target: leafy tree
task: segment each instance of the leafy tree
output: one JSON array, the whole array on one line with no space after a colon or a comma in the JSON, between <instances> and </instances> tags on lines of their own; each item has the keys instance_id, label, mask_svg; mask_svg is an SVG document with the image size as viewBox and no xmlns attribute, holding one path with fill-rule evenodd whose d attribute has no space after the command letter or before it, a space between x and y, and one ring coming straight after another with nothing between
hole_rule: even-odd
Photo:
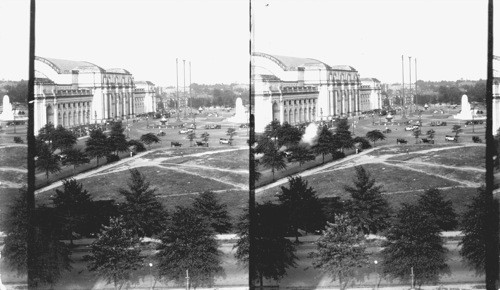
<instances>
[{"instance_id":1,"label":"leafy tree","mask_svg":"<svg viewBox=\"0 0 500 290\"><path fill-rule=\"evenodd\" d=\"M127 142L127 143L129 147L133 147L136 153L137 152L142 152L146 151L146 149L144 145L141 141L132 139Z\"/></svg>"},{"instance_id":2,"label":"leafy tree","mask_svg":"<svg viewBox=\"0 0 500 290\"><path fill-rule=\"evenodd\" d=\"M335 223L327 222L327 225L321 236L316 243L317 252L311 252L310 257L314 258L313 265L314 267L331 276L333 280L338 280L340 289L346 289L349 283L354 279L362 275L360 268L368 264L368 256L366 252L365 238L363 234L355 224L349 219L347 215L340 215L335 217Z\"/></svg>"},{"instance_id":3,"label":"leafy tree","mask_svg":"<svg viewBox=\"0 0 500 290\"><path fill-rule=\"evenodd\" d=\"M428 212L435 219L435 223L439 226L442 231L448 231L455 230L457 224L457 220L456 215L453 209L453 205L451 201L445 200L441 191L436 188L432 188L425 191L420 197L418 201L418 205L422 211Z\"/></svg>"},{"instance_id":4,"label":"leafy tree","mask_svg":"<svg viewBox=\"0 0 500 290\"><path fill-rule=\"evenodd\" d=\"M423 283L434 284L438 282L440 275L449 273L449 268L446 262L446 249L443 241L440 235L441 230L433 217L428 212L422 211L417 205L403 204L402 208L398 211L395 222L386 235L387 240L382 245L383 249L381 253L383 257L382 265L384 274L392 278L397 278L404 282L408 282L410 278L411 268L413 268L414 276L414 280L419 289Z\"/></svg>"},{"instance_id":5,"label":"leafy tree","mask_svg":"<svg viewBox=\"0 0 500 290\"><path fill-rule=\"evenodd\" d=\"M379 130L373 130L366 133L366 138L373 142L373 146L375 147L375 142L379 140L385 140L386 138L384 134Z\"/></svg>"},{"instance_id":6,"label":"leafy tree","mask_svg":"<svg viewBox=\"0 0 500 290\"><path fill-rule=\"evenodd\" d=\"M87 138L85 151L89 157L97 159L97 166L99 162L99 159L108 155L112 152L108 145L107 136L103 133L101 129L98 128L91 131L90 135L88 140Z\"/></svg>"},{"instance_id":7,"label":"leafy tree","mask_svg":"<svg viewBox=\"0 0 500 290\"><path fill-rule=\"evenodd\" d=\"M372 147L368 140L367 139L363 137L358 136L353 139L353 143L360 143L361 145L361 149L368 149Z\"/></svg>"},{"instance_id":8,"label":"leafy tree","mask_svg":"<svg viewBox=\"0 0 500 290\"><path fill-rule=\"evenodd\" d=\"M266 168L270 168L272 172L273 180L274 182L275 178L275 171L277 170L281 170L286 169L285 156L283 152L278 150L277 148L273 146L274 147L269 147L260 160L260 163Z\"/></svg>"},{"instance_id":9,"label":"leafy tree","mask_svg":"<svg viewBox=\"0 0 500 290\"><path fill-rule=\"evenodd\" d=\"M203 217L207 220L212 228L218 233L228 233L231 228L231 219L228 213L227 209L227 205L222 203L217 197L214 192L210 191L204 191L198 195L195 199L193 203L193 208Z\"/></svg>"},{"instance_id":10,"label":"leafy tree","mask_svg":"<svg viewBox=\"0 0 500 290\"><path fill-rule=\"evenodd\" d=\"M350 130L349 132L349 127L348 120L346 119L339 119L336 124L336 128L334 136L333 134L334 140L334 148L340 148L343 153L345 149L349 149L353 148L354 144L352 136Z\"/></svg>"},{"instance_id":11,"label":"leafy tree","mask_svg":"<svg viewBox=\"0 0 500 290\"><path fill-rule=\"evenodd\" d=\"M190 146L192 146L192 143L195 138L196 138L196 134L193 130L193 132L189 132L187 136L190 142Z\"/></svg>"},{"instance_id":12,"label":"leafy tree","mask_svg":"<svg viewBox=\"0 0 500 290\"><path fill-rule=\"evenodd\" d=\"M413 130L413 132L412 132L415 138L417 144L418 142L419 144L419 137L420 137L422 133L420 129L415 129L417 130Z\"/></svg>"},{"instance_id":13,"label":"leafy tree","mask_svg":"<svg viewBox=\"0 0 500 290\"><path fill-rule=\"evenodd\" d=\"M324 126L320 129L317 140L315 145L312 146L312 149L315 154L319 155L321 154L323 158L322 162L324 163L324 159L325 155L329 154L332 150L333 136L326 126Z\"/></svg>"},{"instance_id":14,"label":"leafy tree","mask_svg":"<svg viewBox=\"0 0 500 290\"><path fill-rule=\"evenodd\" d=\"M312 187L308 186L308 182L301 177L298 176L289 178L289 187L287 188L281 185L281 192L277 196L281 206L287 219L288 227L292 230L297 243L298 241L298 231L300 227L307 232L319 229L324 226L324 218L322 215L322 209L315 191Z\"/></svg>"},{"instance_id":15,"label":"leafy tree","mask_svg":"<svg viewBox=\"0 0 500 290\"><path fill-rule=\"evenodd\" d=\"M120 210L127 228L131 229L133 233L141 237L147 236L150 237L161 232L163 228L167 213L163 206L155 194L155 189L150 189L150 183L146 181L145 176L140 173L137 169L130 169L131 179L127 184L129 189L120 188L119 193L125 197L125 202L121 205Z\"/></svg>"},{"instance_id":16,"label":"leafy tree","mask_svg":"<svg viewBox=\"0 0 500 290\"><path fill-rule=\"evenodd\" d=\"M58 125L52 133L52 151L59 149L62 151L67 150L71 148L77 143L77 139L76 135L61 125Z\"/></svg>"},{"instance_id":17,"label":"leafy tree","mask_svg":"<svg viewBox=\"0 0 500 290\"><path fill-rule=\"evenodd\" d=\"M434 140L435 132L433 129L429 129L431 130L428 130L426 134L427 134L427 137L432 140Z\"/></svg>"},{"instance_id":18,"label":"leafy tree","mask_svg":"<svg viewBox=\"0 0 500 290\"><path fill-rule=\"evenodd\" d=\"M188 208L178 207L172 215L170 225L160 236L162 243L158 245L156 258L158 261L158 269L160 277L174 281L179 284L185 281L186 270L189 270L190 283L194 288L202 286L213 286L215 277L224 276L224 271L222 267L222 253L218 249L218 245L214 231L205 217L200 215L194 208Z\"/></svg>"},{"instance_id":19,"label":"leafy tree","mask_svg":"<svg viewBox=\"0 0 500 290\"><path fill-rule=\"evenodd\" d=\"M265 136L274 140L278 139L280 134L281 126L280 122L278 120L274 120L264 127L264 136Z\"/></svg>"},{"instance_id":20,"label":"leafy tree","mask_svg":"<svg viewBox=\"0 0 500 290\"><path fill-rule=\"evenodd\" d=\"M254 230L252 238L252 261L254 262L255 274L259 281L261 288L263 287L264 279L272 279L278 281L285 276L288 268L296 266L297 257L295 254L296 249L293 243L285 237L286 231L284 215L279 206L268 202L269 203L255 205L255 213L252 222ZM237 250L235 255L239 262L243 264L248 264L249 260L250 239L249 234L249 215L247 210L239 219L236 228L239 238L235 246Z\"/></svg>"},{"instance_id":21,"label":"leafy tree","mask_svg":"<svg viewBox=\"0 0 500 290\"><path fill-rule=\"evenodd\" d=\"M73 173L77 167L84 164L88 164L90 161L86 154L79 149L73 148L63 151L63 154L67 156L62 160L62 165L70 164L73 165Z\"/></svg>"},{"instance_id":22,"label":"leafy tree","mask_svg":"<svg viewBox=\"0 0 500 290\"><path fill-rule=\"evenodd\" d=\"M275 142L269 137L262 135L257 138L257 144L255 147L255 153L259 154L274 150L275 147L277 146Z\"/></svg>"},{"instance_id":23,"label":"leafy tree","mask_svg":"<svg viewBox=\"0 0 500 290\"><path fill-rule=\"evenodd\" d=\"M205 132L201 134L201 137L203 142L208 143L209 138L210 134L207 132Z\"/></svg>"},{"instance_id":24,"label":"leafy tree","mask_svg":"<svg viewBox=\"0 0 500 290\"><path fill-rule=\"evenodd\" d=\"M236 135L236 130L233 128L228 128L226 132L226 135L229 136L229 143L231 146L234 138L234 135Z\"/></svg>"},{"instance_id":25,"label":"leafy tree","mask_svg":"<svg viewBox=\"0 0 500 290\"><path fill-rule=\"evenodd\" d=\"M155 134L151 133L145 133L147 134L143 134L140 138L140 141L147 145L148 145L149 149L152 143L159 143L160 141L160 140Z\"/></svg>"},{"instance_id":26,"label":"leafy tree","mask_svg":"<svg viewBox=\"0 0 500 290\"><path fill-rule=\"evenodd\" d=\"M381 194L381 190L382 186L376 186L375 181L365 169L361 166L355 166L356 176L353 180L354 186L345 186L344 189L350 194L352 199L348 204L349 212L354 223L358 225L365 234L376 233L387 228L388 226L390 214L390 208L388 203Z\"/></svg>"},{"instance_id":27,"label":"leafy tree","mask_svg":"<svg viewBox=\"0 0 500 290\"><path fill-rule=\"evenodd\" d=\"M478 188L477 193L472 200L460 220L459 228L464 235L459 244L461 246L460 253L464 261L470 268L475 270L478 275L484 275L486 262L486 244L487 235L485 234L488 230L486 222L488 211L496 219L495 223L498 224L499 210L498 200L494 199L492 200L486 192L484 187ZM499 245L498 236L495 245Z\"/></svg>"},{"instance_id":28,"label":"leafy tree","mask_svg":"<svg viewBox=\"0 0 500 290\"><path fill-rule=\"evenodd\" d=\"M70 242L73 246L73 232L80 232L79 227L88 220L88 216L87 212L89 211L92 204L92 198L88 191L84 189L82 184L73 179L63 180L63 190L56 189L55 195L52 199L53 202L59 217L63 220L63 230L70 238Z\"/></svg>"},{"instance_id":29,"label":"leafy tree","mask_svg":"<svg viewBox=\"0 0 500 290\"><path fill-rule=\"evenodd\" d=\"M18 196L10 206L7 213L2 219L2 229L5 233L4 246L2 250L2 257L9 268L17 272L18 275L26 275L29 267L30 271L29 282L30 286L35 287L55 283L65 271L71 269L69 256L70 254L69 250L64 243L60 242L57 230L57 226L47 220L46 215L42 214L42 210L37 209L33 212L34 216L34 238L31 251L32 255L28 258L27 251L29 219L27 201L27 190L21 189Z\"/></svg>"},{"instance_id":30,"label":"leafy tree","mask_svg":"<svg viewBox=\"0 0 500 290\"><path fill-rule=\"evenodd\" d=\"M50 147L52 144L53 139L54 135L53 133L55 130L55 128L53 124L52 123L48 123L41 128L40 127L38 134L36 138L39 141L44 142L48 144Z\"/></svg>"},{"instance_id":31,"label":"leafy tree","mask_svg":"<svg viewBox=\"0 0 500 290\"><path fill-rule=\"evenodd\" d=\"M257 182L261 177L262 173L261 173L257 170L259 166L260 162L260 160L255 159L252 155L253 162L253 166L250 166L250 176L252 176L254 180L253 181L253 182Z\"/></svg>"},{"instance_id":32,"label":"leafy tree","mask_svg":"<svg viewBox=\"0 0 500 290\"><path fill-rule=\"evenodd\" d=\"M102 230L95 241L91 245L90 254L84 257L89 262L88 269L96 273L100 276L106 278L108 283L113 283L115 289L119 289L130 279L133 272L142 266L143 260L140 254L140 241L138 237L134 236L133 232L127 228L123 220L119 218L111 218L109 226L103 226Z\"/></svg>"},{"instance_id":33,"label":"leafy tree","mask_svg":"<svg viewBox=\"0 0 500 290\"><path fill-rule=\"evenodd\" d=\"M308 148L308 146L299 144L294 146L290 148L291 154L292 154L290 160L293 161L298 162L300 166L304 164L309 161L315 160L315 156L313 152Z\"/></svg>"},{"instance_id":34,"label":"leafy tree","mask_svg":"<svg viewBox=\"0 0 500 290\"><path fill-rule=\"evenodd\" d=\"M111 127L110 134L109 132L109 136L107 139L107 144L111 152L115 152L116 155L119 152L123 152L128 150L127 142L125 134L123 133L125 129L122 125L122 122L114 122Z\"/></svg>"},{"instance_id":35,"label":"leafy tree","mask_svg":"<svg viewBox=\"0 0 500 290\"><path fill-rule=\"evenodd\" d=\"M302 132L296 127L290 125L289 123L285 122L280 128L279 126L277 133L278 141L278 145L279 147L286 146L290 147L293 146L297 146L301 140L302 138Z\"/></svg>"},{"instance_id":36,"label":"leafy tree","mask_svg":"<svg viewBox=\"0 0 500 290\"><path fill-rule=\"evenodd\" d=\"M463 128L462 130L460 125L453 125L452 129L452 133L454 133L456 138L457 138L457 141L460 133L463 132Z\"/></svg>"},{"instance_id":37,"label":"leafy tree","mask_svg":"<svg viewBox=\"0 0 500 290\"><path fill-rule=\"evenodd\" d=\"M40 147L42 148L37 148L38 150L38 154L35 165L37 170L44 172L45 172L47 180L48 182L49 174L52 173L60 172L61 168L59 164L59 157L56 155L52 153L48 146L43 143L40 144L44 144Z\"/></svg>"}]
</instances>

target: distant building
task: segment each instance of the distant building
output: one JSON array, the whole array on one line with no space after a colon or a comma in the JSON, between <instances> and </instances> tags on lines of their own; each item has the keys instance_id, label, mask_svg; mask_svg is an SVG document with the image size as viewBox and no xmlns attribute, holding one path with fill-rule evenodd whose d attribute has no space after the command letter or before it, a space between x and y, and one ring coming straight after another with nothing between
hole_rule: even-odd
<instances>
[{"instance_id":1,"label":"distant building","mask_svg":"<svg viewBox=\"0 0 500 290\"><path fill-rule=\"evenodd\" d=\"M365 111L369 111L382 108L381 87L381 83L378 79L374 78L361 78L360 80L361 84L359 90L359 102L360 106L359 109L361 112Z\"/></svg>"},{"instance_id":2,"label":"distant building","mask_svg":"<svg viewBox=\"0 0 500 290\"><path fill-rule=\"evenodd\" d=\"M136 91L136 85L132 75L129 71L120 68L104 69L90 62L47 58L35 56L35 132L47 124L61 125L68 128L87 124L104 122L108 119L117 119L132 118L140 112L154 112L156 105L154 99L153 84L149 82L139 82L138 89L145 89Z\"/></svg>"},{"instance_id":3,"label":"distant building","mask_svg":"<svg viewBox=\"0 0 500 290\"><path fill-rule=\"evenodd\" d=\"M331 66L314 59L273 55L255 52L252 56L252 93L251 98L254 103L255 129L256 133L263 132L265 126L275 119L282 123L286 122L293 124L325 120L337 117L353 115L360 113L359 92L360 83L358 71L351 66L343 65Z\"/></svg>"}]
</instances>

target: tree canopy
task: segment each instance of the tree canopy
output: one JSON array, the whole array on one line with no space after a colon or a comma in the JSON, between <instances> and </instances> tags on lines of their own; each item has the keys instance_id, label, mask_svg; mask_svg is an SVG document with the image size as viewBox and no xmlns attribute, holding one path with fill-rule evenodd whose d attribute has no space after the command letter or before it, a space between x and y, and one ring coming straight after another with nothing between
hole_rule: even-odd
<instances>
[{"instance_id":1,"label":"tree canopy","mask_svg":"<svg viewBox=\"0 0 500 290\"><path fill-rule=\"evenodd\" d=\"M85 151L89 157L97 159L97 165L100 158L104 157L110 154L111 150L108 144L107 137L102 131L101 129L97 128L90 132L90 135L86 142L86 146Z\"/></svg>"},{"instance_id":2,"label":"tree canopy","mask_svg":"<svg viewBox=\"0 0 500 290\"><path fill-rule=\"evenodd\" d=\"M193 203L193 207L198 213L200 215L208 220L211 227L218 233L228 233L232 226L230 217L227 210L227 205L222 203L213 191L205 191L197 195Z\"/></svg>"}]
</instances>

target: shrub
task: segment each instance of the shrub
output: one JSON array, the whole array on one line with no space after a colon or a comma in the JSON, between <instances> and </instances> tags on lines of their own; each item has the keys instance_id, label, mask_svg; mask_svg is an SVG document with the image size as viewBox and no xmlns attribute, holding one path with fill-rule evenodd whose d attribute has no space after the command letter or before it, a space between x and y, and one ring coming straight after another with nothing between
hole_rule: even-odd
<instances>
[{"instance_id":1,"label":"shrub","mask_svg":"<svg viewBox=\"0 0 500 290\"><path fill-rule=\"evenodd\" d=\"M336 160L341 159L345 157L345 153L344 153L340 151L335 151L331 153L332 155L332 160Z\"/></svg>"},{"instance_id":2,"label":"shrub","mask_svg":"<svg viewBox=\"0 0 500 290\"><path fill-rule=\"evenodd\" d=\"M16 137L18 136L14 137L14 142L17 143L21 144L24 143L24 142L21 137Z\"/></svg>"},{"instance_id":3,"label":"shrub","mask_svg":"<svg viewBox=\"0 0 500 290\"><path fill-rule=\"evenodd\" d=\"M118 155L114 154L110 154L106 156L107 162L108 163L110 163L115 162L120 160L120 157Z\"/></svg>"}]
</instances>

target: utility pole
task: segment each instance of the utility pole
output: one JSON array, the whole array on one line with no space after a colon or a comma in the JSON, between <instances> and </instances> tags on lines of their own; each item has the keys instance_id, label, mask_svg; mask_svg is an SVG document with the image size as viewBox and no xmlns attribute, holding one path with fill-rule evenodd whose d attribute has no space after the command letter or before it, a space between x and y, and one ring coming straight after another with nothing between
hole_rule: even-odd
<instances>
[{"instance_id":1,"label":"utility pole","mask_svg":"<svg viewBox=\"0 0 500 290\"><path fill-rule=\"evenodd\" d=\"M189 281L190 277L189 279L189 273L187 269L186 272L186 290L189 290L190 288Z\"/></svg>"},{"instance_id":2,"label":"utility pole","mask_svg":"<svg viewBox=\"0 0 500 290\"><path fill-rule=\"evenodd\" d=\"M176 77L177 87L176 94L177 102L176 106L177 112L177 122L180 122L179 104L179 96L178 79L178 58L176 58Z\"/></svg>"},{"instance_id":3,"label":"utility pole","mask_svg":"<svg viewBox=\"0 0 500 290\"><path fill-rule=\"evenodd\" d=\"M414 274L413 267L411 267L411 289L415 289L414 282L415 282L414 279L415 274L414 276Z\"/></svg>"},{"instance_id":4,"label":"utility pole","mask_svg":"<svg viewBox=\"0 0 500 290\"><path fill-rule=\"evenodd\" d=\"M411 101L410 102L410 116L413 116L413 111L412 113L413 105L413 101L411 87L412 82L411 81L411 56L407 57L409 58L409 97Z\"/></svg>"},{"instance_id":5,"label":"utility pole","mask_svg":"<svg viewBox=\"0 0 500 290\"><path fill-rule=\"evenodd\" d=\"M402 54L401 58L402 62L402 103L403 115L403 119L406 119L406 115L405 100L404 83L404 57Z\"/></svg>"},{"instance_id":6,"label":"utility pole","mask_svg":"<svg viewBox=\"0 0 500 290\"><path fill-rule=\"evenodd\" d=\"M184 99L186 99L186 90L185 83L186 85L185 79L186 81L185 66L185 60L183 60L183 93L184 91L183 95ZM185 100L184 119L186 119L187 104L187 100Z\"/></svg>"}]
</instances>

